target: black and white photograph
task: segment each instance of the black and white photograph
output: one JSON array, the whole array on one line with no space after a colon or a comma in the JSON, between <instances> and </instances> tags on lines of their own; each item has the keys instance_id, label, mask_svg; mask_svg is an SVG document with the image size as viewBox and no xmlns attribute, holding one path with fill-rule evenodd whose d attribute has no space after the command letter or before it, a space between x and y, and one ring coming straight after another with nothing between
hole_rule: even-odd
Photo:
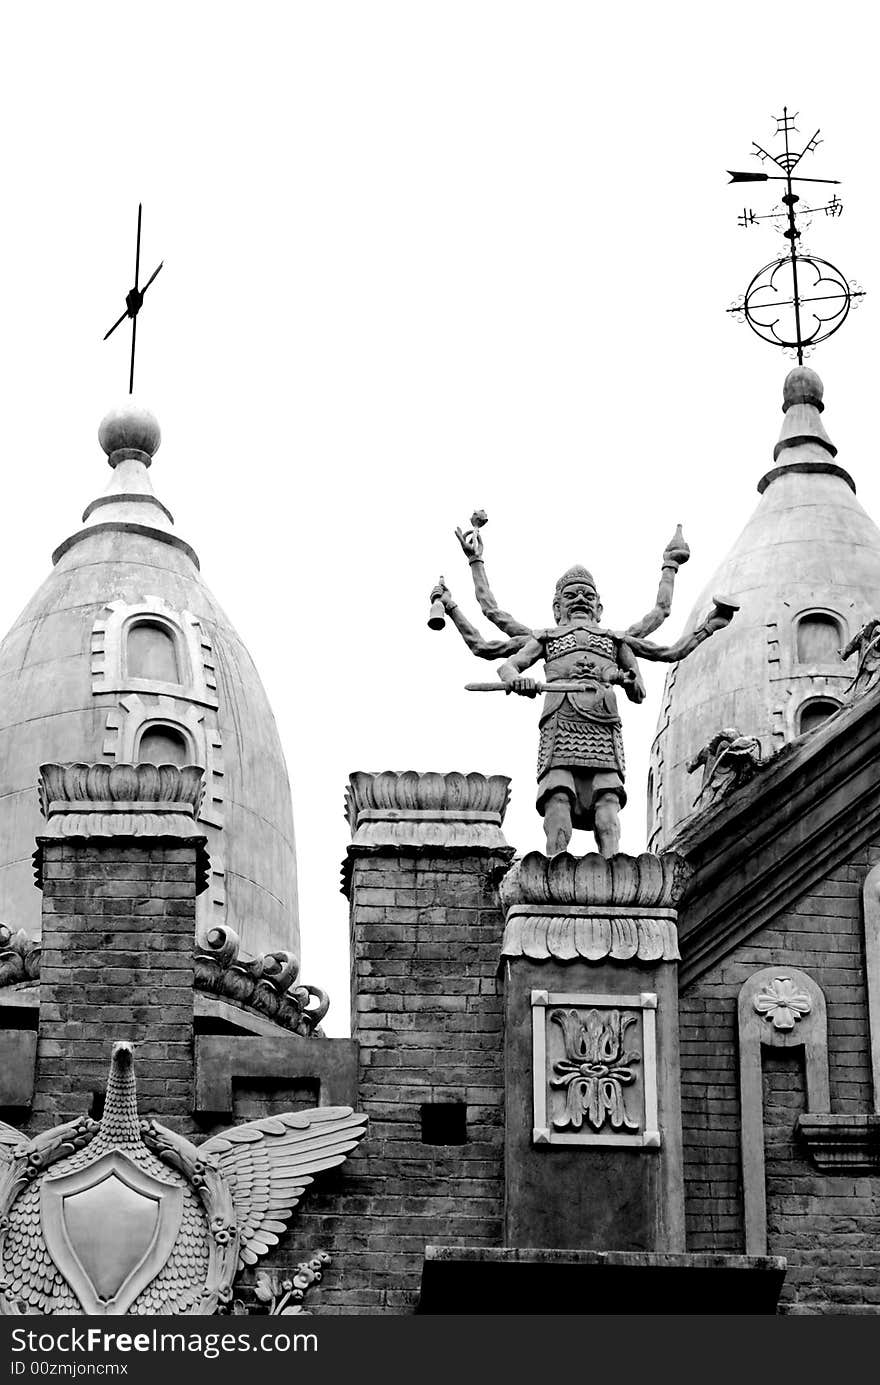
<instances>
[{"instance_id":1,"label":"black and white photograph","mask_svg":"<svg viewBox=\"0 0 880 1385\"><path fill-rule=\"evenodd\" d=\"M358 1321L385 1353L443 1341L438 1323L544 1317L617 1337L627 1318L749 1319L880 1315L880 438L875 429L880 289L876 28L865 6L589 4L584 0L284 0L60 4L4 9L2 33L3 210L0 226L3 541L0 547L0 1312L11 1375L205 1368L287 1373Z\"/></svg>"}]
</instances>

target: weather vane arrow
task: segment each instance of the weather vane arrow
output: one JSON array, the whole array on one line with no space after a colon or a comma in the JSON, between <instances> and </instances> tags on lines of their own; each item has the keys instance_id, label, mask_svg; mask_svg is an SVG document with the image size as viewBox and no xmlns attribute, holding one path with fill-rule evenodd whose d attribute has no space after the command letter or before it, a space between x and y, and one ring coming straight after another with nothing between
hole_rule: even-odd
<instances>
[{"instance_id":1,"label":"weather vane arrow","mask_svg":"<svg viewBox=\"0 0 880 1385\"><path fill-rule=\"evenodd\" d=\"M802 249L800 218L819 211L832 218L840 215L844 206L836 194L823 206L798 206L801 200L793 188L794 183L840 184L838 179L810 177L795 172L804 157L815 152L821 142L819 129L800 149L791 142L797 131L797 113L791 114L784 106L782 116L774 117L784 147L774 154L753 141L752 152L761 162L775 165L780 172L727 170L731 184L782 181L786 186L781 199L783 209L760 215L746 207L738 217L738 225L747 228L762 221L778 222L788 246L786 253L757 271L742 298L727 310L741 321L746 321L753 331L764 340L795 354L799 365L814 346L837 331L853 307L858 306L865 292L853 282L848 282L832 263Z\"/></svg>"},{"instance_id":2,"label":"weather vane arrow","mask_svg":"<svg viewBox=\"0 0 880 1385\"><path fill-rule=\"evenodd\" d=\"M759 171L742 171L726 170L729 175L729 183L777 181L822 183L829 184L839 184L841 180L822 178L789 177L783 174L773 175Z\"/></svg>"},{"instance_id":3,"label":"weather vane arrow","mask_svg":"<svg viewBox=\"0 0 880 1385\"><path fill-rule=\"evenodd\" d=\"M138 211L134 285L126 296L126 309L105 334L104 341L129 317L132 323L129 393L133 394L133 388L136 346L137 317L143 305L144 296L162 268L165 261L160 262L143 287L139 287L139 270L142 216L142 204L139 204Z\"/></svg>"}]
</instances>

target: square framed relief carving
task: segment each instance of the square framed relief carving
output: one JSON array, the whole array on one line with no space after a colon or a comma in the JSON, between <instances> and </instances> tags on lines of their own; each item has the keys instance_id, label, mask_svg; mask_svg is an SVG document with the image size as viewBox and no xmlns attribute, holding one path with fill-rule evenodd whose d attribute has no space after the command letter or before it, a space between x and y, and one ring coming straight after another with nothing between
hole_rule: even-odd
<instances>
[{"instance_id":1,"label":"square framed relief carving","mask_svg":"<svg viewBox=\"0 0 880 1385\"><path fill-rule=\"evenodd\" d=\"M533 1088L534 1118L533 1145L622 1146L660 1148L657 1094L656 1023L657 996L653 993L626 995L559 993L533 989L531 996L533 1043Z\"/></svg>"}]
</instances>

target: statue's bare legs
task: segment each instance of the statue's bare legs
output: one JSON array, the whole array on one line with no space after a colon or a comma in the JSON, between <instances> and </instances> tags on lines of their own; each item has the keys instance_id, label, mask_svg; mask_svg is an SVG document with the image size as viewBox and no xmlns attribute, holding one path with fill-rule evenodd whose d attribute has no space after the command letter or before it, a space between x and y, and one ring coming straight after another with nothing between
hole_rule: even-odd
<instances>
[{"instance_id":1,"label":"statue's bare legs","mask_svg":"<svg viewBox=\"0 0 880 1385\"><path fill-rule=\"evenodd\" d=\"M543 808L544 826L548 857L566 851L572 835L572 806L570 794L565 790L558 790L547 795Z\"/></svg>"},{"instance_id":2,"label":"statue's bare legs","mask_svg":"<svg viewBox=\"0 0 880 1385\"><path fill-rule=\"evenodd\" d=\"M619 851L620 835L619 817L620 803L617 795L613 792L605 792L597 796L594 803L594 834L599 850L603 857L611 857Z\"/></svg>"},{"instance_id":3,"label":"statue's bare legs","mask_svg":"<svg viewBox=\"0 0 880 1385\"><path fill-rule=\"evenodd\" d=\"M557 790L547 796L544 805L544 826L548 856L554 856L567 850L573 833L571 797L566 790ZM594 805L594 834L599 851L606 858L614 855L619 851L620 835L619 817L620 803L617 794L613 792L603 792L596 797Z\"/></svg>"}]
</instances>

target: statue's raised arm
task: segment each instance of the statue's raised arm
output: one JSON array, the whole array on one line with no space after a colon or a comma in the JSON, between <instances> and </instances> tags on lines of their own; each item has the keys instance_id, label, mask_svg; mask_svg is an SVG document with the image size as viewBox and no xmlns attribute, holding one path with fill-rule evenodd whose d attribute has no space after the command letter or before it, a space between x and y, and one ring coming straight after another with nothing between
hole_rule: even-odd
<instances>
[{"instance_id":1,"label":"statue's raised arm","mask_svg":"<svg viewBox=\"0 0 880 1385\"><path fill-rule=\"evenodd\" d=\"M508 659L522 649L531 637L531 633L504 640L485 640L474 625L468 620L454 600L442 576L431 592L432 613L439 605L455 626L470 651L477 657L489 660ZM429 622L430 628L442 629L443 619L433 615Z\"/></svg>"},{"instance_id":2,"label":"statue's raised arm","mask_svg":"<svg viewBox=\"0 0 880 1385\"><path fill-rule=\"evenodd\" d=\"M490 588L483 560L483 542L481 530L488 520L485 510L478 510L471 517L472 529L464 531L459 527L454 532L469 562L477 601L485 617L510 636L531 636L533 632L530 627L520 622L509 613L499 608L497 601Z\"/></svg>"},{"instance_id":3,"label":"statue's raised arm","mask_svg":"<svg viewBox=\"0 0 880 1385\"><path fill-rule=\"evenodd\" d=\"M636 656L655 662L677 662L685 658L707 639L730 623L739 607L738 603L721 596L714 596L712 607L704 619L697 627L670 646L660 646L648 640L637 637L629 630L620 637Z\"/></svg>"},{"instance_id":4,"label":"statue's raised arm","mask_svg":"<svg viewBox=\"0 0 880 1385\"><path fill-rule=\"evenodd\" d=\"M660 582L654 607L647 614L627 628L626 636L642 637L652 633L665 621L670 613L673 595L675 577L680 566L688 561L691 552L683 536L680 523L673 537L667 545L662 557Z\"/></svg>"}]
</instances>

